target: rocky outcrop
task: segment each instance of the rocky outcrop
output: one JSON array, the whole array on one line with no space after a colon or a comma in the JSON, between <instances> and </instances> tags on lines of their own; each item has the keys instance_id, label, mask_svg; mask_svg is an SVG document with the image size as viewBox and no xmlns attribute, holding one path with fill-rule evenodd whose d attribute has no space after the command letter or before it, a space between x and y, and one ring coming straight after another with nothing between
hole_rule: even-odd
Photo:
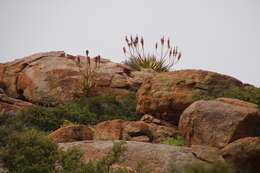
<instances>
[{"instance_id":1,"label":"rocky outcrop","mask_svg":"<svg viewBox=\"0 0 260 173\"><path fill-rule=\"evenodd\" d=\"M0 114L3 113L13 115L21 111L22 110L33 106L33 104L17 99L11 98L4 94L0 94Z\"/></svg>"},{"instance_id":2,"label":"rocky outcrop","mask_svg":"<svg viewBox=\"0 0 260 173\"><path fill-rule=\"evenodd\" d=\"M221 148L234 141L241 138L251 136L255 136L259 135L260 118L260 114L257 105L236 99L224 98L219 98L219 99L207 101L196 101L185 110L180 117L179 128L180 133L188 140L190 144L196 144L212 146L216 147Z\"/></svg>"},{"instance_id":3,"label":"rocky outcrop","mask_svg":"<svg viewBox=\"0 0 260 173\"><path fill-rule=\"evenodd\" d=\"M179 118L182 112L193 102L202 98L214 97L221 94L224 90L229 89L235 87L241 87L244 85L240 81L232 77L212 72L200 70L179 70L171 72L160 73L151 78L148 78L141 86L137 93L137 113L141 115L150 114L160 119L166 120L171 122L176 125L178 124Z\"/></svg>"},{"instance_id":4,"label":"rocky outcrop","mask_svg":"<svg viewBox=\"0 0 260 173\"><path fill-rule=\"evenodd\" d=\"M131 141L152 142L159 142L164 140L168 137L173 137L177 136L178 132L176 128L168 126L160 125L152 123L148 123L143 121L132 121L114 120L110 121L101 122L95 126L95 139L100 140L126 140Z\"/></svg>"},{"instance_id":5,"label":"rocky outcrop","mask_svg":"<svg viewBox=\"0 0 260 173\"><path fill-rule=\"evenodd\" d=\"M193 163L210 164L219 161L223 161L223 157L217 153L219 152L211 152L215 150L210 147L200 147L198 146L194 148L182 147L178 147L162 144L155 144L139 142L131 141L127 141L125 145L127 149L117 164L123 167L127 167L132 169L136 169L138 164L142 163L145 168L157 173L164 173L168 171L172 166L178 166L185 165ZM64 143L59 144L59 146L65 148L72 147L76 146L83 150L85 161L100 159L106 155L111 149L114 143L111 141L80 141L82 142Z\"/></svg>"},{"instance_id":6,"label":"rocky outcrop","mask_svg":"<svg viewBox=\"0 0 260 173\"><path fill-rule=\"evenodd\" d=\"M243 138L235 141L229 144L224 148L221 151L221 153L225 159L233 162L236 169L238 173L259 173L260 171L260 137L246 137L248 138Z\"/></svg>"},{"instance_id":7,"label":"rocky outcrop","mask_svg":"<svg viewBox=\"0 0 260 173\"><path fill-rule=\"evenodd\" d=\"M82 125L71 125L66 127L60 128L58 129L48 135L53 141L57 143L70 142L76 141L89 140L93 140L93 134L94 134L92 130L86 126Z\"/></svg>"},{"instance_id":8,"label":"rocky outcrop","mask_svg":"<svg viewBox=\"0 0 260 173\"><path fill-rule=\"evenodd\" d=\"M8 96L15 98L20 98L34 103L49 104L54 104L67 102L73 100L77 94L78 95L83 76L87 67L93 70L93 81L95 82L98 89L92 92L93 95L102 95L110 91L114 94L126 93L129 88L136 83L142 83L142 79L144 79L141 74L132 76L130 67L102 58L101 57L99 65L97 69L95 59L90 60L90 66L88 66L88 61L86 57L82 56L75 56L69 55L62 51L58 51L56 52L49 52L36 54L4 64L0 64L0 87L5 91Z\"/></svg>"}]
</instances>

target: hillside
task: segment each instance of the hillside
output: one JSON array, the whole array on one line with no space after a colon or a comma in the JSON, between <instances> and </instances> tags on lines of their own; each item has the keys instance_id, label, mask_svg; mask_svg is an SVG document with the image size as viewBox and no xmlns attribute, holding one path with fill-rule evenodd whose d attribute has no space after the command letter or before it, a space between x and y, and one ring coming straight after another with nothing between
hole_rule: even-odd
<instances>
[{"instance_id":1,"label":"hillside","mask_svg":"<svg viewBox=\"0 0 260 173\"><path fill-rule=\"evenodd\" d=\"M128 65L113 62L108 59L100 57L91 58L83 56L73 56L61 51L51 52L39 53L10 62L0 64L0 160L3 172L36 173L44 172L67 173L71 172L80 173L136 172L141 173L174 173L181 172L185 173L206 172L229 173L233 172L242 173L260 173L260 89L230 76L209 71L192 69L164 72L156 72L150 69L143 69L136 71Z\"/></svg>"}]
</instances>

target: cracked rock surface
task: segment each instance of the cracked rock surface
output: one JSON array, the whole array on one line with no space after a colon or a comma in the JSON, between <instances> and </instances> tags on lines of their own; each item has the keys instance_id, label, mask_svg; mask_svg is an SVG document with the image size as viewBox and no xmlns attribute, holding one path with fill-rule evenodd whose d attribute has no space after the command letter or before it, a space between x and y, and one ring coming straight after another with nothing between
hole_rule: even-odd
<instances>
[{"instance_id":1,"label":"cracked rock surface","mask_svg":"<svg viewBox=\"0 0 260 173\"><path fill-rule=\"evenodd\" d=\"M201 70L179 70L171 72L160 73L144 81L137 93L137 113L141 115L148 114L155 116L155 117L172 123L177 126L181 113L192 103L197 100L199 100L203 97L209 97L218 95L225 90L235 87L242 87L243 83L235 78L217 73Z\"/></svg>"},{"instance_id":2,"label":"cracked rock surface","mask_svg":"<svg viewBox=\"0 0 260 173\"><path fill-rule=\"evenodd\" d=\"M62 51L51 52L39 53L7 63L0 64L0 86L8 96L25 100L33 103L48 104L57 104L67 102L73 100L78 93L82 79L83 74L86 69L88 62L86 56L75 56L69 55ZM98 90L92 95L102 95L108 91L114 94L126 93L135 83L140 84L141 80L147 77L147 75L131 75L131 68L122 64L113 62L107 59L101 58L99 68L95 68L95 60L91 58L91 64L90 68L94 70L94 77L93 79L97 85ZM80 60L80 66L78 63Z\"/></svg>"},{"instance_id":3,"label":"cracked rock surface","mask_svg":"<svg viewBox=\"0 0 260 173\"><path fill-rule=\"evenodd\" d=\"M218 150L213 148L204 146L202 147L197 146L196 149L185 147L179 147L162 144L155 144L140 142L131 141L127 141L125 145L128 149L117 164L123 167L129 167L135 169L138 163L143 163L143 166L157 173L164 173L169 170L172 166L177 165L177 166L189 164L193 163L197 163L210 164L207 160L208 159L213 162L219 161L223 161L223 157L217 153L219 152L212 152L212 150ZM81 142L64 143L60 143L59 146L65 148L76 146L83 150L84 154L84 158L87 162L92 159L99 159L103 157L110 151L114 143L113 141L79 141Z\"/></svg>"}]
</instances>

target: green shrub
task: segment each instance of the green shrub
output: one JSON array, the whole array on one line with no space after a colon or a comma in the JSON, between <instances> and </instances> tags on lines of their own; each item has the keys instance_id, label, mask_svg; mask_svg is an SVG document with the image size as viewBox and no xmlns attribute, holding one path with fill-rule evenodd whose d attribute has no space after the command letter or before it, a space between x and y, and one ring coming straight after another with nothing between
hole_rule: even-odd
<instances>
[{"instance_id":1,"label":"green shrub","mask_svg":"<svg viewBox=\"0 0 260 173\"><path fill-rule=\"evenodd\" d=\"M158 50L158 43L155 44L155 52L153 53L149 53L145 52L144 45L144 41L143 37L139 38L137 35L134 39L131 35L129 40L127 36L126 36L125 40L127 45L127 50L124 46L123 49L125 55L128 59L125 61L123 63L131 67L135 70L140 71L144 69L151 69L157 72L164 72L168 71L180 60L181 56L181 54L176 46L173 47L170 42L170 39L166 40L163 36L160 41L160 50Z\"/></svg>"},{"instance_id":2,"label":"green shrub","mask_svg":"<svg viewBox=\"0 0 260 173\"><path fill-rule=\"evenodd\" d=\"M164 141L161 142L161 144L166 144L176 146L186 146L187 145L187 141L182 137L180 136L176 136L178 137L174 137L168 138Z\"/></svg>"},{"instance_id":3,"label":"green shrub","mask_svg":"<svg viewBox=\"0 0 260 173\"><path fill-rule=\"evenodd\" d=\"M234 98L242 100L256 104L260 107L260 88L234 88L224 91L223 96L223 97Z\"/></svg>"},{"instance_id":4,"label":"green shrub","mask_svg":"<svg viewBox=\"0 0 260 173\"><path fill-rule=\"evenodd\" d=\"M208 100L215 99L220 97L233 98L238 99L249 102L256 104L260 107L260 88L253 88L255 87L250 88L237 87L233 88L224 90L217 95L213 95L209 96L205 95L197 95L193 98L200 100L198 99Z\"/></svg>"},{"instance_id":5,"label":"green shrub","mask_svg":"<svg viewBox=\"0 0 260 173\"><path fill-rule=\"evenodd\" d=\"M60 170L61 173L68 173L72 172L79 173L110 173L112 169L111 168L112 164L116 163L124 153L124 152L128 149L124 146L125 142L115 142L113 146L111 151L106 156L99 160L94 160L87 162L89 163L84 163L82 159L83 154L77 148L73 148L69 149L66 151L62 151L60 157L59 163L62 168ZM123 169L114 172L117 173L127 173L127 170Z\"/></svg>"},{"instance_id":6,"label":"green shrub","mask_svg":"<svg viewBox=\"0 0 260 173\"><path fill-rule=\"evenodd\" d=\"M38 132L34 130L26 132L15 132L11 134L5 142L5 145L0 148L0 159L3 163L4 168L7 168L9 172L14 173L72 173L70 172L79 173L109 173L111 169L112 164L118 161L119 159L127 149L124 145L124 142L119 142L115 143L108 155L104 157L100 160L94 161L94 160L87 163L84 162L83 157L83 153L77 148L70 148L66 150L58 149L57 144L53 143L50 139ZM126 173L126 170L121 169L121 173Z\"/></svg>"},{"instance_id":7,"label":"green shrub","mask_svg":"<svg viewBox=\"0 0 260 173\"><path fill-rule=\"evenodd\" d=\"M35 131L31 131L26 133L14 133L8 137L7 141L5 146L0 149L0 157L3 162L5 167L11 172L28 173L36 173L34 172L41 173L51 172L55 169L55 164L58 158L58 152L57 145L44 136L40 135Z\"/></svg>"},{"instance_id":8,"label":"green shrub","mask_svg":"<svg viewBox=\"0 0 260 173\"><path fill-rule=\"evenodd\" d=\"M91 125L104 121L109 120L115 119L132 120L137 120L137 116L135 112L136 102L135 97L135 93L131 93L122 98L119 102L115 96L110 96L86 97L82 97L78 100L74 102L66 104L53 107L36 106L26 110L21 113L14 118L13 123L20 124L25 128L34 128L38 130L49 131L55 130L62 126L65 120L67 120L73 123Z\"/></svg>"}]
</instances>

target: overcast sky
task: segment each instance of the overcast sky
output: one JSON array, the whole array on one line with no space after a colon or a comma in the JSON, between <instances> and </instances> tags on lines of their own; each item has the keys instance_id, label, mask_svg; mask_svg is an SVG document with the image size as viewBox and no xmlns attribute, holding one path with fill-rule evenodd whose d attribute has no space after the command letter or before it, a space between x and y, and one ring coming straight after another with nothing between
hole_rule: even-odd
<instances>
[{"instance_id":1,"label":"overcast sky","mask_svg":"<svg viewBox=\"0 0 260 173\"><path fill-rule=\"evenodd\" d=\"M122 49L124 42L124 36L128 34L136 34L143 35L147 48L152 49L155 42L163 36L169 36L174 43L180 48L183 54L183 59L174 69L201 69L213 71L233 76L244 82L260 86L260 0L0 0L0 62L4 62L30 55L34 53L55 50L63 50L68 53L76 55L83 54L85 49L89 49L93 56L100 54L102 56L117 62L123 61L125 58Z\"/></svg>"}]
</instances>

